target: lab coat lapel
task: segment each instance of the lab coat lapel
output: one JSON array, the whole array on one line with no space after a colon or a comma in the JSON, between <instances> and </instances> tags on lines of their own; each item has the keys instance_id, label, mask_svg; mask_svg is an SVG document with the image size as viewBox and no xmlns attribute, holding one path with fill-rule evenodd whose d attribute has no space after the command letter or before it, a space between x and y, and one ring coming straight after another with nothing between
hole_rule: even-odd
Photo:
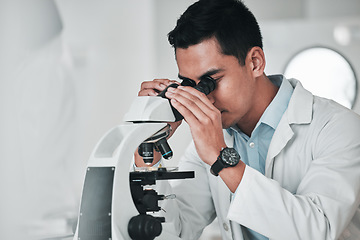
<instances>
[{"instance_id":1,"label":"lab coat lapel","mask_svg":"<svg viewBox=\"0 0 360 240\"><path fill-rule=\"evenodd\" d=\"M289 124L285 123L282 123L282 121L286 121L282 118L277 129L276 130L271 141L268 152L265 165L265 176L268 177L272 178L272 173L274 161L275 157L283 150L288 142L293 136L294 134Z\"/></svg>"},{"instance_id":2,"label":"lab coat lapel","mask_svg":"<svg viewBox=\"0 0 360 240\"><path fill-rule=\"evenodd\" d=\"M313 96L311 93L304 89L300 82L294 79L289 79L289 81L295 89L289 103L288 107L280 121L276 129L270 144L266 160L265 172L265 176L272 178L274 161L276 156L282 151L294 135L294 133L291 127L291 124L309 124L312 119L312 112Z\"/></svg>"},{"instance_id":3,"label":"lab coat lapel","mask_svg":"<svg viewBox=\"0 0 360 240\"><path fill-rule=\"evenodd\" d=\"M223 219L226 219L229 209L231 201L231 192L221 178L218 178L218 186L219 202L219 206L221 206L221 214L223 214Z\"/></svg>"}]
</instances>

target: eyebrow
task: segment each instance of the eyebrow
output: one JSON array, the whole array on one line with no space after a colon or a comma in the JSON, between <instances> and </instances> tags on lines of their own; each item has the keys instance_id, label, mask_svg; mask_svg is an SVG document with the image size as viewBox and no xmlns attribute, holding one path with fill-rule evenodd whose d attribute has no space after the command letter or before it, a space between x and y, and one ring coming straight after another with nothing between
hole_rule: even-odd
<instances>
[{"instance_id":1,"label":"eyebrow","mask_svg":"<svg viewBox=\"0 0 360 240\"><path fill-rule=\"evenodd\" d=\"M200 80L201 80L209 76L211 76L223 71L223 69L210 69L199 77L197 78ZM190 80L194 81L194 80L183 76L179 74L178 73L178 78L182 80Z\"/></svg>"}]
</instances>

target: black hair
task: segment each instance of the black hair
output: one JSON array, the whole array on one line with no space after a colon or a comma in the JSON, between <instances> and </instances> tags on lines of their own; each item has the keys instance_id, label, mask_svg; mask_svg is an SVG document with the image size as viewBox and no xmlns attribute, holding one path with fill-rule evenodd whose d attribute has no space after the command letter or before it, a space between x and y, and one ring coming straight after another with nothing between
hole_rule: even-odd
<instances>
[{"instance_id":1,"label":"black hair","mask_svg":"<svg viewBox=\"0 0 360 240\"><path fill-rule=\"evenodd\" d=\"M231 55L236 57L241 65L245 65L245 59L249 50L253 47L257 46L263 49L261 32L256 19L250 10L240 0L200 0L189 7L180 17L177 21L176 27L168 34L168 40L175 50L178 48L187 48L190 46L195 45L205 40L215 37L220 45L222 53L226 55Z\"/></svg>"}]
</instances>

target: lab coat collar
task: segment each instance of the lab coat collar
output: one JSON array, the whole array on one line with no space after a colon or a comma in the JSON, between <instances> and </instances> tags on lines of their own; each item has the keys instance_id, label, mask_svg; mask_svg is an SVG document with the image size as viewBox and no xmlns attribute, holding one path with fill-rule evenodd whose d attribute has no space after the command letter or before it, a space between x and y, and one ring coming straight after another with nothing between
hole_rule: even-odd
<instances>
[{"instance_id":1,"label":"lab coat collar","mask_svg":"<svg viewBox=\"0 0 360 240\"><path fill-rule=\"evenodd\" d=\"M294 87L294 91L289 103L288 109L285 113L288 119L288 123L291 124L308 124L311 122L312 118L312 114L313 96L310 92L303 88L302 84L297 80L295 79L289 79L290 84Z\"/></svg>"},{"instance_id":2,"label":"lab coat collar","mask_svg":"<svg viewBox=\"0 0 360 240\"><path fill-rule=\"evenodd\" d=\"M291 127L292 124L309 124L312 119L312 115L313 95L309 91L305 90L299 81L294 79L289 79L289 81L294 88L294 91L289 103L288 108L281 119L279 124L277 128L274 133L273 137L270 144L266 160L265 169L265 176L270 177L271 179L273 172L273 165L274 159L285 147L294 135L294 133Z\"/></svg>"}]
</instances>

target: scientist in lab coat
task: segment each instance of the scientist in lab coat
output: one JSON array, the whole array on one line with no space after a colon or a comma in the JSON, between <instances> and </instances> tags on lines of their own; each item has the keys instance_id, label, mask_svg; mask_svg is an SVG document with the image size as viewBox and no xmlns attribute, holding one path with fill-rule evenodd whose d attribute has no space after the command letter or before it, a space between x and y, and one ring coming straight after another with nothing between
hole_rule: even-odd
<instances>
[{"instance_id":1,"label":"scientist in lab coat","mask_svg":"<svg viewBox=\"0 0 360 240\"><path fill-rule=\"evenodd\" d=\"M190 87L169 88L166 94L172 104L184 117L190 128L193 140L180 162L179 170L195 170L195 180L180 181L161 187L169 187L178 198L164 203L166 221L165 228L187 240L199 238L203 229L217 217L220 225L223 239L274 239L281 240L360 239L360 116L333 101L315 96L301 86L299 81L279 75L268 76L264 73L265 61L260 30L255 17L242 2L234 0L200 0L189 7L178 20L176 26L168 35L169 42L174 48L180 79L190 79L198 83L205 77L211 77L216 80L216 89L207 96ZM139 95L156 95L174 80L157 79L142 83ZM137 166L143 166L142 159L136 153L135 160ZM159 155L152 164L158 164ZM172 123L174 130L179 123Z\"/></svg>"}]
</instances>

